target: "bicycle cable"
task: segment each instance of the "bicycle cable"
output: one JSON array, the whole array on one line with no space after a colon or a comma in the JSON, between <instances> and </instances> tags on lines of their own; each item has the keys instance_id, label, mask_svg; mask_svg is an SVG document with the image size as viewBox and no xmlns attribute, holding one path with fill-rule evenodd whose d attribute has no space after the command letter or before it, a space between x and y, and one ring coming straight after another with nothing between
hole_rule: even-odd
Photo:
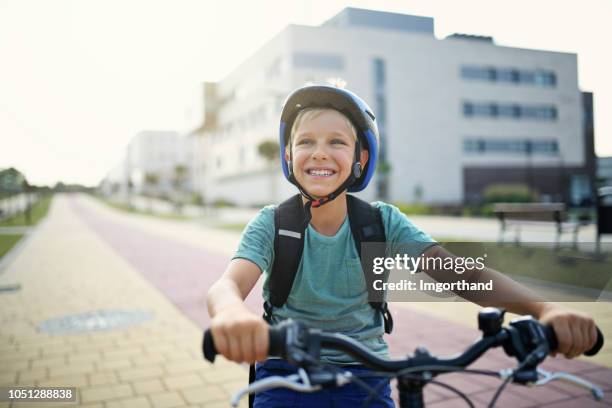
<instances>
[{"instance_id":1,"label":"bicycle cable","mask_svg":"<svg viewBox=\"0 0 612 408\"><path fill-rule=\"evenodd\" d=\"M296 350L304 359L312 365L318 368L325 369L341 375L345 375L345 371L339 368L335 367L331 365L322 364L307 353L301 350ZM383 403L385 402L380 395L376 392L376 389L371 387L363 381L357 376L352 375L349 377L349 381L354 382L358 386L365 390L368 394L368 399L373 398L379 399Z\"/></svg>"},{"instance_id":2,"label":"bicycle cable","mask_svg":"<svg viewBox=\"0 0 612 408\"><path fill-rule=\"evenodd\" d=\"M402 376L418 380L422 380L423 378L416 374L411 374L411 372L424 371L433 371L458 372L468 374L484 375L498 377L501 375L497 372L488 370L480 370L466 369L461 367L449 366L418 366L402 370L396 374L384 372L372 372L360 377L383 377L394 378ZM450 385L440 381L431 379L428 382L449 390L453 392L463 399L471 408L475 407L468 396L458 389ZM382 383L373 388L377 395L384 383ZM364 402L363 407L367 407L373 398L371 396Z\"/></svg>"},{"instance_id":3,"label":"bicycle cable","mask_svg":"<svg viewBox=\"0 0 612 408\"><path fill-rule=\"evenodd\" d=\"M531 363L535 356L543 350L547 350L549 346L545 345L540 345L526 356L524 360L519 364L517 368L512 371L504 380L497 390L491 401L488 406L488 408L493 408L498 399L502 392L509 382L513 379L517 372L521 370L526 366Z\"/></svg>"},{"instance_id":4,"label":"bicycle cable","mask_svg":"<svg viewBox=\"0 0 612 408\"><path fill-rule=\"evenodd\" d=\"M436 385L440 387L445 388L455 393L461 397L468 405L471 408L475 408L474 404L471 401L467 395L455 387L449 385L445 383L435 380L430 380L429 383Z\"/></svg>"}]
</instances>

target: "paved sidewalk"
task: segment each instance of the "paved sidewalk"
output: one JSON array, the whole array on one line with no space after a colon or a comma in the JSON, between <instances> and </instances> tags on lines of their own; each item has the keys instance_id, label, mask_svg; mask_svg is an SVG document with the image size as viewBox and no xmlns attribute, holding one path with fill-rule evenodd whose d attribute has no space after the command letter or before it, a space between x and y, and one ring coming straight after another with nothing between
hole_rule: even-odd
<instances>
[{"instance_id":1,"label":"paved sidewalk","mask_svg":"<svg viewBox=\"0 0 612 408\"><path fill-rule=\"evenodd\" d=\"M66 198L60 196L55 199L49 215L9 267L0 277L0 284L21 283L21 291L0 293L0 385L45 386L78 386L79 405L87 407L139 407L226 406L231 392L246 381L246 372L242 367L222 361L213 367L202 360L200 348L201 331L144 278L75 216ZM134 309L152 312L154 318L146 323L124 330L82 334L52 335L39 332L36 326L44 320L82 312L109 309ZM61 406L57 402L30 406ZM6 407L9 403L0 403L0 407ZM12 406L28 406L21 403Z\"/></svg>"}]
</instances>

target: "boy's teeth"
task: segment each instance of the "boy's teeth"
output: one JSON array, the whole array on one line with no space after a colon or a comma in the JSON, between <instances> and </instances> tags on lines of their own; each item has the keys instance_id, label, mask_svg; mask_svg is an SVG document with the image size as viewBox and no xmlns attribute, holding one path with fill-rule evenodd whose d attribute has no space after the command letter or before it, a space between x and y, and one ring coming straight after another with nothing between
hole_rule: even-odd
<instances>
[{"instance_id":1,"label":"boy's teeth","mask_svg":"<svg viewBox=\"0 0 612 408\"><path fill-rule=\"evenodd\" d=\"M332 174L332 172L327 170L311 170L308 172L312 175L321 176L328 176Z\"/></svg>"}]
</instances>

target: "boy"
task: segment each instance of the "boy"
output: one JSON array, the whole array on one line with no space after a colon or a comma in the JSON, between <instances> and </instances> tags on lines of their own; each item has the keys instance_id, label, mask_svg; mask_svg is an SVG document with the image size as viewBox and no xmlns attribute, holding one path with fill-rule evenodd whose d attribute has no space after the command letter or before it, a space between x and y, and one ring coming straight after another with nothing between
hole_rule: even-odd
<instances>
[{"instance_id":1,"label":"boy","mask_svg":"<svg viewBox=\"0 0 612 408\"><path fill-rule=\"evenodd\" d=\"M270 272L275 264L275 211L273 206L266 207L247 225L237 252L224 274L208 291L208 308L212 319L211 328L217 350L228 359L238 362L266 361L268 345L268 322L247 309L243 302L263 272L267 320L273 324L287 318L298 320L309 326L349 335L382 357L387 357L387 347L382 337L389 316L368 303L366 284L347 215L347 192L359 192L367 186L375 170L378 153L378 132L374 116L365 102L347 90L326 86L306 86L292 93L285 104L281 117L280 143L282 168L286 178L298 188L304 208L305 231L302 257L287 299L278 306L270 306L271 287L275 287L277 276L271 283ZM479 302L483 305L503 307L514 313L529 314L554 327L559 341L559 351L568 357L575 357L595 344L596 334L594 322L588 317L542 301L494 271L486 269L478 276L479 280L494 279L505 299L513 299L513 303ZM387 243L415 243L411 256L450 256L427 235L414 226L396 207L380 202L371 204L379 211ZM286 390L272 390L255 397L255 406L349 406L364 400L365 394L354 386L350 385L314 394L301 394ZM257 379L272 375L285 375L293 368L282 361L269 360L257 366ZM321 358L324 362L341 365L347 370L365 370L344 353L322 350ZM374 406L393 407L388 383ZM437 271L425 271L437 280L447 278ZM380 378L370 378L368 384L375 387Z\"/></svg>"}]
</instances>

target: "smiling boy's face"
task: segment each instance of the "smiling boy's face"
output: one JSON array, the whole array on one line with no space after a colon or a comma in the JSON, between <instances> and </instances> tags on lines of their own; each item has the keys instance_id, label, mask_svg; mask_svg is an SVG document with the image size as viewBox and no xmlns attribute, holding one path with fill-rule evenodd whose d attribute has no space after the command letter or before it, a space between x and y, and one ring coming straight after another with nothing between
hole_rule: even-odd
<instances>
[{"instance_id":1,"label":"smiling boy's face","mask_svg":"<svg viewBox=\"0 0 612 408\"><path fill-rule=\"evenodd\" d=\"M354 157L356 136L354 129L344 115L337 111L330 109L313 112L306 116L298 124L292 136L291 147L293 151L293 172L297 181L308 193L317 198L324 197L336 190L349 176ZM368 150L362 149L360 161L363 169L368 159ZM285 150L286 160L289 160L289 151Z\"/></svg>"}]
</instances>

